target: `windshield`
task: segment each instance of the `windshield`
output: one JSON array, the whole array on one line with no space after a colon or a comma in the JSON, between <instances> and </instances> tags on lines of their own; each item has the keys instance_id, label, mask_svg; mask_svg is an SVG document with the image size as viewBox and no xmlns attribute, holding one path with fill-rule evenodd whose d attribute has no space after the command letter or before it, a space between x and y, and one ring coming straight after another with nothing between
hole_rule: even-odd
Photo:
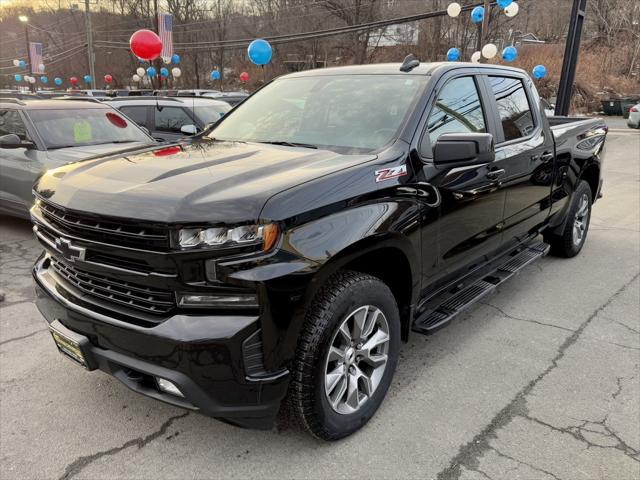
<instances>
[{"instance_id":1,"label":"windshield","mask_svg":"<svg viewBox=\"0 0 640 480\"><path fill-rule=\"evenodd\" d=\"M289 78L275 81L244 101L209 134L212 139L259 142L282 142L312 145L328 148L337 147L342 150L370 151L382 147L394 138L429 77L398 75L342 75Z\"/></svg>"},{"instance_id":2,"label":"windshield","mask_svg":"<svg viewBox=\"0 0 640 480\"><path fill-rule=\"evenodd\" d=\"M223 104L222 105L218 105L196 106L194 109L195 115L201 120L204 125L207 125L219 121L231 108L229 105Z\"/></svg>"},{"instance_id":3,"label":"windshield","mask_svg":"<svg viewBox=\"0 0 640 480\"><path fill-rule=\"evenodd\" d=\"M142 142L151 143L152 141L141 129L111 109L105 108L82 108L78 109L59 109L33 110L29 111L29 115L45 145L49 149L116 143Z\"/></svg>"}]
</instances>

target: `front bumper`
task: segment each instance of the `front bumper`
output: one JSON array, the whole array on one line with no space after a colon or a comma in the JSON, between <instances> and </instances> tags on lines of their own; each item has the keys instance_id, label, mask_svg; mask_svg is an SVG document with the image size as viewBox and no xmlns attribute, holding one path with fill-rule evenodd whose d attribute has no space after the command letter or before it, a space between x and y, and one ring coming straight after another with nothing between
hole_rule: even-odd
<instances>
[{"instance_id":1,"label":"front bumper","mask_svg":"<svg viewBox=\"0 0 640 480\"><path fill-rule=\"evenodd\" d=\"M48 259L42 256L33 268L37 296L36 305L49 324L57 320L66 328L87 338L89 352L95 367L115 377L134 391L180 407L195 410L229 423L245 427L265 429L271 428L288 387L289 377L288 371L284 370L255 377L248 376L242 349L248 339L255 339L259 328L259 317L232 315L225 316L176 314L151 329L135 325L99 313L99 309L92 309L90 300L74 292L48 268ZM184 395L184 398L161 392L154 382L159 377L174 383Z\"/></svg>"}]
</instances>

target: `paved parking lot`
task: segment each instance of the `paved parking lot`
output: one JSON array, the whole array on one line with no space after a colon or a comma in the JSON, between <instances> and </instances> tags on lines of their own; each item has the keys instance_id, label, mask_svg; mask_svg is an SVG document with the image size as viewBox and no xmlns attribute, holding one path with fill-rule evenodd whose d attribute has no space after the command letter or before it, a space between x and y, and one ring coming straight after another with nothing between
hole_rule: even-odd
<instances>
[{"instance_id":1,"label":"paved parking lot","mask_svg":"<svg viewBox=\"0 0 640 480\"><path fill-rule=\"evenodd\" d=\"M0 216L0 280L7 297L0 305L0 478L375 478L500 479L640 479L640 134L617 126L609 135L605 173L605 196L595 207L589 238L580 257L568 260L547 257L502 287L499 293L461 317L450 327L428 338L417 335L404 348L391 392L375 417L361 433L335 444L321 443L290 427L264 432L243 430L136 395L114 379L100 373L87 373L59 356L35 306L29 269L39 251L27 223Z\"/></svg>"}]
</instances>

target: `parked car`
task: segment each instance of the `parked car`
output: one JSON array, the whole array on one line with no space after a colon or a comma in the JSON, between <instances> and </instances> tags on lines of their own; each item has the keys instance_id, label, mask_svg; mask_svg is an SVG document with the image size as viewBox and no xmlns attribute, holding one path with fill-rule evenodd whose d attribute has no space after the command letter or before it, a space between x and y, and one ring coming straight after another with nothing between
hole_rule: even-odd
<instances>
[{"instance_id":1,"label":"parked car","mask_svg":"<svg viewBox=\"0 0 640 480\"><path fill-rule=\"evenodd\" d=\"M99 102L46 100L14 100L0 99L0 213L28 218L30 208L33 203L32 186L36 180L44 171L92 157L117 152L121 152L157 143L131 121L110 107Z\"/></svg>"},{"instance_id":2,"label":"parked car","mask_svg":"<svg viewBox=\"0 0 640 480\"><path fill-rule=\"evenodd\" d=\"M219 92L217 93L206 93L201 96L218 100L223 101L234 107L236 106L246 99L250 94L243 92Z\"/></svg>"},{"instance_id":3,"label":"parked car","mask_svg":"<svg viewBox=\"0 0 640 480\"><path fill-rule=\"evenodd\" d=\"M122 98L115 98L110 101L111 105L124 113L141 126L146 128L157 141L176 141L203 131L207 126L217 122L222 116L228 112L231 108L227 103L210 99L191 97L187 98L171 97L155 97Z\"/></svg>"},{"instance_id":4,"label":"parked car","mask_svg":"<svg viewBox=\"0 0 640 480\"><path fill-rule=\"evenodd\" d=\"M107 90L85 89L86 90L81 90L81 92L89 97L95 98L101 100L107 99L111 96L109 91Z\"/></svg>"},{"instance_id":5,"label":"parked car","mask_svg":"<svg viewBox=\"0 0 640 480\"><path fill-rule=\"evenodd\" d=\"M219 90L207 89L181 89L183 90L178 90L176 96L202 96L208 93L220 93L220 91Z\"/></svg>"},{"instance_id":6,"label":"parked car","mask_svg":"<svg viewBox=\"0 0 640 480\"><path fill-rule=\"evenodd\" d=\"M640 129L640 104L637 104L630 108L629 113L627 124L629 128L633 128Z\"/></svg>"},{"instance_id":7,"label":"parked car","mask_svg":"<svg viewBox=\"0 0 640 480\"><path fill-rule=\"evenodd\" d=\"M83 93L65 91L63 90L41 90L37 92L37 96L44 99L50 99L64 97L83 98L87 96Z\"/></svg>"},{"instance_id":8,"label":"parked car","mask_svg":"<svg viewBox=\"0 0 640 480\"><path fill-rule=\"evenodd\" d=\"M226 115L209 133L185 145L159 146L152 151L100 158L46 172L34 188L39 201L32 210L35 233L46 251L33 266L39 307L61 352L89 370L102 369L139 393L245 427L270 428L284 400L304 428L320 439L335 440L359 430L374 414L386 395L398 360L400 344L416 334L431 334L548 251L569 258L579 254L587 237L592 205L601 191L601 155L607 132L602 120L545 116L532 80L523 70L497 65L451 62L422 64L410 58L404 63L331 68L289 74L268 84Z\"/></svg>"},{"instance_id":9,"label":"parked car","mask_svg":"<svg viewBox=\"0 0 640 480\"><path fill-rule=\"evenodd\" d=\"M15 99L23 100L32 99L37 99L40 97L34 93L15 90L0 90L0 99L10 98Z\"/></svg>"}]
</instances>

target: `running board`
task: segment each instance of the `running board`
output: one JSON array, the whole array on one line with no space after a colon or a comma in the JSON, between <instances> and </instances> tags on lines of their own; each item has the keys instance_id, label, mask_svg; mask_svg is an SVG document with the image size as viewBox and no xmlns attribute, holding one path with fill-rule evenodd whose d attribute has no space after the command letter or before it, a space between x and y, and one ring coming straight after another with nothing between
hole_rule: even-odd
<instances>
[{"instance_id":1,"label":"running board","mask_svg":"<svg viewBox=\"0 0 640 480\"><path fill-rule=\"evenodd\" d=\"M494 292L496 288L530 264L546 255L550 248L549 244L542 242L529 245L523 249L516 252L494 270L478 279L469 285L464 287L452 295L447 297L444 301L417 318L412 329L418 333L427 334L433 333L448 323L456 316L489 294Z\"/></svg>"}]
</instances>

